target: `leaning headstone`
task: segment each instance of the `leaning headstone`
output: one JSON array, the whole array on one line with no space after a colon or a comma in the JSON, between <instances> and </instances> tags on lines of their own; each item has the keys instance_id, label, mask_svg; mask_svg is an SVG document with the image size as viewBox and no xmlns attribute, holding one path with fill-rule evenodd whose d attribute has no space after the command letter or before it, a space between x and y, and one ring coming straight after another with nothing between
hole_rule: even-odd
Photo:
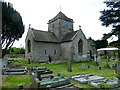
<instances>
[{"instance_id":1,"label":"leaning headstone","mask_svg":"<svg viewBox=\"0 0 120 90\"><path fill-rule=\"evenodd\" d=\"M82 69L85 69L85 64L83 62L82 67Z\"/></svg>"}]
</instances>

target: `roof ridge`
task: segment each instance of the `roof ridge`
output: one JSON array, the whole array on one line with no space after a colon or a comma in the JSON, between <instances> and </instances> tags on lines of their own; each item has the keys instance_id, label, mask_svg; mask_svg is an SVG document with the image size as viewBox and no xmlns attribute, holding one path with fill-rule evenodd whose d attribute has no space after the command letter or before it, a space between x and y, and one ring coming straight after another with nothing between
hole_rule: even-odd
<instances>
[{"instance_id":1,"label":"roof ridge","mask_svg":"<svg viewBox=\"0 0 120 90\"><path fill-rule=\"evenodd\" d=\"M35 29L32 28L31 30L42 32L49 32L47 31L39 30Z\"/></svg>"},{"instance_id":2,"label":"roof ridge","mask_svg":"<svg viewBox=\"0 0 120 90\"><path fill-rule=\"evenodd\" d=\"M50 23L58 19L63 19L68 21L73 22L73 19L69 18L63 13L60 11L55 17L48 21L50 22L47 23Z\"/></svg>"}]
</instances>

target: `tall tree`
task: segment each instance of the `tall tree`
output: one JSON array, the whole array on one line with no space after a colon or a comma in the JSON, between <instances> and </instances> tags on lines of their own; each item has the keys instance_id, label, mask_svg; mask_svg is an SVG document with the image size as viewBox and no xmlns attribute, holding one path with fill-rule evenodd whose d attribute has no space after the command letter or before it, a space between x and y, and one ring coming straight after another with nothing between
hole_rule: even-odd
<instances>
[{"instance_id":1,"label":"tall tree","mask_svg":"<svg viewBox=\"0 0 120 90\"><path fill-rule=\"evenodd\" d=\"M94 41L96 48L96 49L105 48L108 46L108 41L106 40L96 40Z\"/></svg>"},{"instance_id":2,"label":"tall tree","mask_svg":"<svg viewBox=\"0 0 120 90\"><path fill-rule=\"evenodd\" d=\"M118 0L119 1L109 2L111 1L105 2L104 1L105 5L106 3L107 9L104 9L104 10L99 13L101 13L100 20L101 22L102 20L102 25L108 27L108 26L112 26L112 28L111 32L110 32L106 34L104 34L103 38L104 40L109 38L113 35L114 35L118 37L118 39L115 43L116 46L117 44L117 47L120 47L120 42L119 44L120 40L120 1Z\"/></svg>"},{"instance_id":3,"label":"tall tree","mask_svg":"<svg viewBox=\"0 0 120 90\"><path fill-rule=\"evenodd\" d=\"M1 2L2 2L2 50L3 48L2 56L6 55L5 54L5 51L9 48L14 44L15 40L19 40L19 38L21 38L24 32L24 26L22 20L22 18L19 12L16 11L13 7L11 3L9 3L0 1Z\"/></svg>"}]
</instances>

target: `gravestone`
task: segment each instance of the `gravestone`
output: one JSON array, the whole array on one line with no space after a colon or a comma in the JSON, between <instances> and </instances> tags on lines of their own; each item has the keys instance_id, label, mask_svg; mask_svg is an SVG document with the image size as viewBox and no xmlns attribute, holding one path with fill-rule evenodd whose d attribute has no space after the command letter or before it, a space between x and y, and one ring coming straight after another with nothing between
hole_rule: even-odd
<instances>
[{"instance_id":1,"label":"gravestone","mask_svg":"<svg viewBox=\"0 0 120 90\"><path fill-rule=\"evenodd\" d=\"M23 75L27 73L27 67L21 67L17 68L19 67L15 68L13 68L5 67L7 68L3 68L3 74L6 75Z\"/></svg>"},{"instance_id":2,"label":"gravestone","mask_svg":"<svg viewBox=\"0 0 120 90\"><path fill-rule=\"evenodd\" d=\"M106 65L104 65L104 68L111 68L108 63L109 59L109 56L107 56L106 63Z\"/></svg>"},{"instance_id":3,"label":"gravestone","mask_svg":"<svg viewBox=\"0 0 120 90\"><path fill-rule=\"evenodd\" d=\"M97 58L95 57L97 57L95 53L94 57L94 61L93 65L95 66L99 66L98 61L97 63Z\"/></svg>"},{"instance_id":4,"label":"gravestone","mask_svg":"<svg viewBox=\"0 0 120 90\"><path fill-rule=\"evenodd\" d=\"M68 59L68 72L72 72L72 67L70 57Z\"/></svg>"},{"instance_id":5,"label":"gravestone","mask_svg":"<svg viewBox=\"0 0 120 90\"><path fill-rule=\"evenodd\" d=\"M37 78L37 74L36 73L32 73L32 81L31 86L34 87L35 87L35 78Z\"/></svg>"},{"instance_id":6,"label":"gravestone","mask_svg":"<svg viewBox=\"0 0 120 90\"><path fill-rule=\"evenodd\" d=\"M120 75L120 60L119 58L117 63L116 61L116 64L115 69L117 74Z\"/></svg>"},{"instance_id":7,"label":"gravestone","mask_svg":"<svg viewBox=\"0 0 120 90\"><path fill-rule=\"evenodd\" d=\"M101 60L101 57L99 55L97 58L97 59L98 64Z\"/></svg>"},{"instance_id":8,"label":"gravestone","mask_svg":"<svg viewBox=\"0 0 120 90\"><path fill-rule=\"evenodd\" d=\"M96 54L94 54L94 61L97 61Z\"/></svg>"},{"instance_id":9,"label":"gravestone","mask_svg":"<svg viewBox=\"0 0 120 90\"><path fill-rule=\"evenodd\" d=\"M117 63L118 59L118 53L115 53L116 58L115 60Z\"/></svg>"},{"instance_id":10,"label":"gravestone","mask_svg":"<svg viewBox=\"0 0 120 90\"><path fill-rule=\"evenodd\" d=\"M38 72L37 70L37 78L41 81L42 80L41 76L41 72Z\"/></svg>"},{"instance_id":11,"label":"gravestone","mask_svg":"<svg viewBox=\"0 0 120 90\"><path fill-rule=\"evenodd\" d=\"M85 69L85 64L83 62L82 67L82 69Z\"/></svg>"},{"instance_id":12,"label":"gravestone","mask_svg":"<svg viewBox=\"0 0 120 90\"><path fill-rule=\"evenodd\" d=\"M32 63L31 62L31 57L32 57L30 53L28 55L28 64Z\"/></svg>"}]
</instances>

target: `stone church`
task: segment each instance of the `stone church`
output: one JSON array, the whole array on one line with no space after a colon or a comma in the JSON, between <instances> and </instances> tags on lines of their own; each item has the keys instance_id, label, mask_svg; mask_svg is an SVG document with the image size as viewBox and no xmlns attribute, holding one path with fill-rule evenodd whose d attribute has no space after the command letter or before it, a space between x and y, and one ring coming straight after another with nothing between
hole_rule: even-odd
<instances>
[{"instance_id":1,"label":"stone church","mask_svg":"<svg viewBox=\"0 0 120 90\"><path fill-rule=\"evenodd\" d=\"M80 62L78 61L89 61L92 56L96 53L95 45L92 41L87 39L81 29L80 27L79 30L74 31L73 27L73 23L74 23L73 19L69 18L64 14L60 11L55 17L48 21L48 31L37 30L30 27L29 28L25 41L25 58L30 61L47 62L50 60L53 61L57 60L66 61L68 60Z\"/></svg>"}]
</instances>

